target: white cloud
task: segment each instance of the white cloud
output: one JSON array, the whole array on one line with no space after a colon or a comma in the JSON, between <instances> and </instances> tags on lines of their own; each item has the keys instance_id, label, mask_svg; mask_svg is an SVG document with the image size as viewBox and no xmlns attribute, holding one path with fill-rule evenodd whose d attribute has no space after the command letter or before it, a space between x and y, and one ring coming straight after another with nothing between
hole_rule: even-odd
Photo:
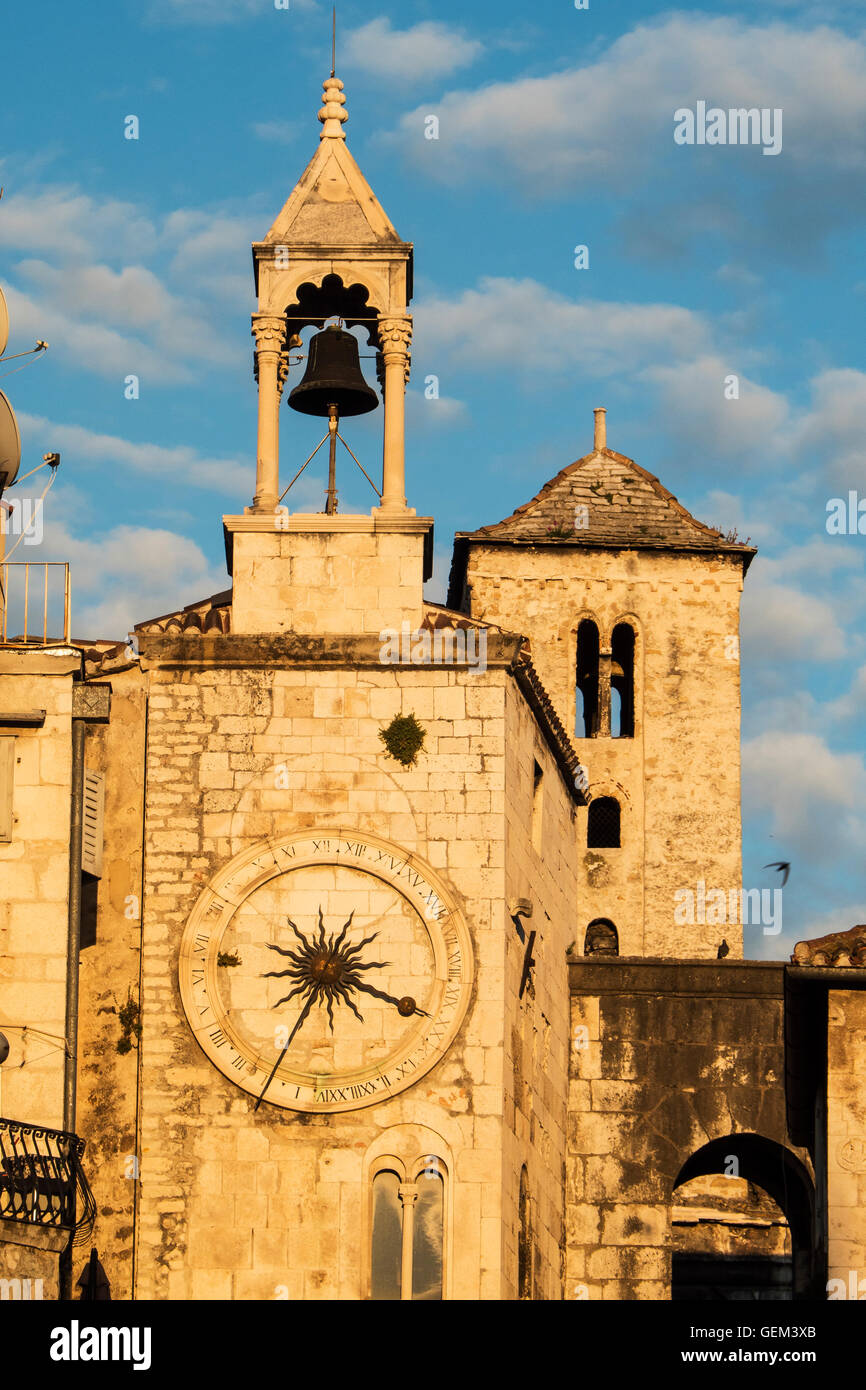
<instances>
[{"instance_id":1,"label":"white cloud","mask_svg":"<svg viewBox=\"0 0 866 1390\"><path fill-rule=\"evenodd\" d=\"M3 196L3 213L0 217L0 247L25 248L29 254L49 253L60 263L104 254L122 259L133 257L137 260L156 249L158 236L154 222L134 205L114 199L97 200L73 187L15 188Z\"/></svg>"},{"instance_id":2,"label":"white cloud","mask_svg":"<svg viewBox=\"0 0 866 1390\"><path fill-rule=\"evenodd\" d=\"M231 586L225 570L210 565L195 542L169 531L122 526L95 540L65 539L65 557L71 561L73 581L73 636L124 639L135 623L169 612Z\"/></svg>"},{"instance_id":3,"label":"white cloud","mask_svg":"<svg viewBox=\"0 0 866 1390\"><path fill-rule=\"evenodd\" d=\"M784 661L836 660L846 655L847 637L838 622L834 605L814 595L789 585L766 581L766 566L761 566L760 556L751 569L744 591L741 614L741 634L744 642L750 644L763 663Z\"/></svg>"},{"instance_id":4,"label":"white cloud","mask_svg":"<svg viewBox=\"0 0 866 1390\"><path fill-rule=\"evenodd\" d=\"M251 127L256 137L264 141L288 146L294 142L298 129L298 124L286 121L266 121L253 123Z\"/></svg>"},{"instance_id":5,"label":"white cloud","mask_svg":"<svg viewBox=\"0 0 866 1390\"><path fill-rule=\"evenodd\" d=\"M78 425L53 422L42 417L19 413L21 429L36 437L35 447L39 452L58 451L86 464L111 464L117 469L127 469L159 479L171 479L183 485L218 490L232 497L241 496L246 487L251 491L254 486L249 460L212 458L200 455L194 448L182 445L168 447L149 443L136 443L120 437L97 433Z\"/></svg>"},{"instance_id":6,"label":"white cloud","mask_svg":"<svg viewBox=\"0 0 866 1390\"><path fill-rule=\"evenodd\" d=\"M821 372L811 383L812 396L811 409L801 417L792 433L791 444L801 457L824 462L827 483L838 488L846 497L848 489L860 489L862 495L866 494L866 373L852 369L832 369Z\"/></svg>"},{"instance_id":7,"label":"white cloud","mask_svg":"<svg viewBox=\"0 0 866 1390\"><path fill-rule=\"evenodd\" d=\"M180 208L155 222L134 206L110 200L100 202L70 189L20 191L0 221L0 244L26 249L27 258L19 262L8 294L15 336L47 339L54 355L86 371L115 378L132 372L154 384L180 384L193 380L199 367L237 364L237 350L229 345L212 318L215 297L245 306L253 303L253 285L248 263L249 245L259 231L252 216ZM158 274L141 260L170 257L167 273Z\"/></svg>"},{"instance_id":8,"label":"white cloud","mask_svg":"<svg viewBox=\"0 0 866 1390\"><path fill-rule=\"evenodd\" d=\"M825 708L827 717L842 724L855 721L862 722L863 712L866 707L866 665L862 665L857 670L848 691L838 699L828 703Z\"/></svg>"},{"instance_id":9,"label":"white cloud","mask_svg":"<svg viewBox=\"0 0 866 1390\"><path fill-rule=\"evenodd\" d=\"M484 48L479 41L468 38L460 31L440 22L424 21L402 31L392 29L389 18L380 16L349 32L341 41L341 61L352 67L357 67L374 76L399 82L414 83L424 79L435 80L475 61Z\"/></svg>"},{"instance_id":10,"label":"white cloud","mask_svg":"<svg viewBox=\"0 0 866 1390\"><path fill-rule=\"evenodd\" d=\"M796 843L807 851L820 826L838 846L844 832L850 833L856 812L863 812L866 793L863 762L859 753L834 753L816 733L772 729L743 742L742 757L744 802L753 809L771 814L773 833L780 842Z\"/></svg>"},{"instance_id":11,"label":"white cloud","mask_svg":"<svg viewBox=\"0 0 866 1390\"><path fill-rule=\"evenodd\" d=\"M467 422L469 415L468 406L461 400L442 395L434 399L428 399L423 388L422 377L418 389L406 391L406 416L407 428L414 433L419 433L452 428Z\"/></svg>"},{"instance_id":12,"label":"white cloud","mask_svg":"<svg viewBox=\"0 0 866 1390\"><path fill-rule=\"evenodd\" d=\"M440 118L440 140L424 140L425 106L404 115L395 138L423 162L425 175L447 181L515 177L532 192L560 197L575 187L623 186L636 176L643 176L662 151L673 151L673 111L701 99L727 107L778 107L784 110L784 157L792 168L810 167L822 177L828 170L859 171L866 165L866 43L823 26L807 30L780 22L756 26L738 19L675 14L658 22L634 27L587 65L542 77L526 77L448 93L435 109ZM771 163L757 149L735 151L741 167ZM708 151L676 150L684 164ZM717 169L733 151L719 150Z\"/></svg>"},{"instance_id":13,"label":"white cloud","mask_svg":"<svg viewBox=\"0 0 866 1390\"><path fill-rule=\"evenodd\" d=\"M710 334L702 315L672 304L636 304L585 300L573 301L535 280L485 277L478 286L453 298L441 296L425 299L418 307L416 318L416 361L423 356L425 368L438 373L440 363L490 372L543 372L566 373L576 367L597 377L622 374L661 358L679 359L703 350Z\"/></svg>"},{"instance_id":14,"label":"white cloud","mask_svg":"<svg viewBox=\"0 0 866 1390\"><path fill-rule=\"evenodd\" d=\"M785 397L752 381L742 371L734 353L733 359L709 355L671 365L649 366L642 376L658 388L660 416L671 427L681 445L697 450L699 457L710 448L713 454L750 465L758 454L774 462L777 455L776 437L789 418L789 406ZM739 395L734 399L726 399L726 383L731 376L736 376Z\"/></svg>"},{"instance_id":15,"label":"white cloud","mask_svg":"<svg viewBox=\"0 0 866 1390\"><path fill-rule=\"evenodd\" d=\"M157 23L215 26L240 22L248 18L276 15L277 20L290 18L292 10L304 11L317 10L316 0L290 0L283 10L277 11L274 0L152 0L147 16L150 21Z\"/></svg>"}]
</instances>

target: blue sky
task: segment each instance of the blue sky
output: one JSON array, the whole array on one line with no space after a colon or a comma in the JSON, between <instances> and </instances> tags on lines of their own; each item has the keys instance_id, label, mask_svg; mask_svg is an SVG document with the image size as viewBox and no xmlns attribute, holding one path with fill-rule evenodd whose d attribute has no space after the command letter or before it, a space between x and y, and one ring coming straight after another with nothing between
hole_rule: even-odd
<instances>
[{"instance_id":1,"label":"blue sky","mask_svg":"<svg viewBox=\"0 0 866 1390\"><path fill-rule=\"evenodd\" d=\"M866 41L862 5L763 0L723 9L592 0L584 12L570 3L406 3L339 6L338 72L346 84L349 144L401 235L416 244L415 348L409 405L408 486L412 506L436 517L439 581L454 532L500 519L591 445L592 406L607 406L609 443L656 474L701 519L749 535L761 551L748 577L743 606L744 886L775 887L767 860L791 860L782 937L748 936L747 954L780 957L795 940L864 920L866 797L860 712L866 692L864 535L827 535L827 499L866 491L866 378L862 326L866 300ZM1 381L20 417L26 469L52 448L64 456L47 515L43 555L72 560L76 633L120 638L133 622L226 587L220 514L241 509L253 492L256 411L248 317L254 307L249 242L263 236L317 146L321 81L330 66L330 7L304 0L277 11L272 0L96 0L74 7L51 0L5 15L0 278L10 304L10 354L47 339L47 356ZM783 152L767 158L758 147L676 146L672 112L697 103L783 109ZM317 441L316 424L284 414L281 467L286 480ZM377 464L379 420L352 421L352 443L365 465ZM345 509L371 505L361 475L341 487ZM320 506L321 470L293 505ZM427 114L440 117L439 141L422 138ZM439 376L440 400L424 400L423 379ZM140 399L124 399L124 377L140 376ZM575 245L589 246L589 270L574 269ZM122 138L127 115L140 118L139 140ZM739 400L724 399L724 378L739 376Z\"/></svg>"}]
</instances>

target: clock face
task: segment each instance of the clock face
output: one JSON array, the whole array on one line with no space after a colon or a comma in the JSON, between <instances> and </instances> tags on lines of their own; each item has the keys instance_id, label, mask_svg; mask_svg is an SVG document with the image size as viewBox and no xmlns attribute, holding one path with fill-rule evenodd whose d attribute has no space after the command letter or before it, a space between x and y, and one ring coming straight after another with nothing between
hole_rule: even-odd
<instances>
[{"instance_id":1,"label":"clock face","mask_svg":"<svg viewBox=\"0 0 866 1390\"><path fill-rule=\"evenodd\" d=\"M263 1102L301 1111L341 1111L379 1103L417 1081L444 1055L464 1018L471 986L471 947L466 925L443 884L425 864L385 841L346 830L310 831L259 844L235 858L212 878L193 910L181 944L179 969L181 994L187 1018L201 1047L227 1077Z\"/></svg>"}]
</instances>

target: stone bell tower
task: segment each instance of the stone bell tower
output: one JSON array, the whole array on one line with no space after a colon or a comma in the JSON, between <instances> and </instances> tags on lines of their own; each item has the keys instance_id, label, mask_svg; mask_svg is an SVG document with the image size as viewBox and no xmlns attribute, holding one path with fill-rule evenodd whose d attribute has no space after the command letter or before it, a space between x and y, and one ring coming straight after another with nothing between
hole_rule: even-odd
<instances>
[{"instance_id":1,"label":"stone bell tower","mask_svg":"<svg viewBox=\"0 0 866 1390\"><path fill-rule=\"evenodd\" d=\"M582 890L576 951L658 956L715 957L724 939L732 956L742 955L740 764L739 601L753 549L701 524L647 471L606 445L606 411L598 409L593 451L564 469L510 517L471 533L457 533L448 604L484 621L531 633L532 658L588 773L591 803L579 813L577 850Z\"/></svg>"},{"instance_id":2,"label":"stone bell tower","mask_svg":"<svg viewBox=\"0 0 866 1390\"><path fill-rule=\"evenodd\" d=\"M344 127L347 117L342 81L333 76L325 82L319 148L263 241L252 246L259 308L252 318L258 393L258 442L255 498L243 515L224 517L228 565L233 577L233 631L248 633L377 632L409 622L414 631L422 620L422 588L432 566L432 520L417 517L405 496L405 393L410 367L413 246L401 240L347 147ZM288 514L282 505L279 460L279 409L290 369L290 352L301 346L300 331L339 316L347 329L360 325L375 350L384 406L383 469L379 503L368 515ZM291 475L301 466L292 461Z\"/></svg>"}]
</instances>

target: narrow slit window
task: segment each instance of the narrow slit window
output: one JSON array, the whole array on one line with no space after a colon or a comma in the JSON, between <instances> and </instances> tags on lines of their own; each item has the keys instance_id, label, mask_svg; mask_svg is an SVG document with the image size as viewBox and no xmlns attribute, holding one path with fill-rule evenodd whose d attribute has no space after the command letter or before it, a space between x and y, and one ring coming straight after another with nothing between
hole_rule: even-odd
<instances>
[{"instance_id":1,"label":"narrow slit window","mask_svg":"<svg viewBox=\"0 0 866 1390\"><path fill-rule=\"evenodd\" d=\"M532 1295L532 1285L530 1209L527 1174L525 1165L521 1171L519 1195L518 1273L518 1299L523 1300L530 1300Z\"/></svg>"},{"instance_id":2,"label":"narrow slit window","mask_svg":"<svg viewBox=\"0 0 866 1390\"><path fill-rule=\"evenodd\" d=\"M402 1216L399 1175L390 1171L383 1171L376 1174L373 1181L372 1271L371 1290L373 1300L386 1301L399 1301L401 1296L402 1242Z\"/></svg>"},{"instance_id":3,"label":"narrow slit window","mask_svg":"<svg viewBox=\"0 0 866 1390\"><path fill-rule=\"evenodd\" d=\"M611 737L630 738L634 736L634 669L635 635L633 628L628 623L619 623L613 630L611 648Z\"/></svg>"},{"instance_id":4,"label":"narrow slit window","mask_svg":"<svg viewBox=\"0 0 866 1390\"><path fill-rule=\"evenodd\" d=\"M577 637L576 712L575 736L579 738L595 737L598 732L599 718L599 663L600 645L598 628L592 620L584 619L579 624Z\"/></svg>"},{"instance_id":5,"label":"narrow slit window","mask_svg":"<svg viewBox=\"0 0 866 1390\"><path fill-rule=\"evenodd\" d=\"M532 845L536 852L540 854L542 849L543 791L543 770L538 762L534 760L531 835Z\"/></svg>"},{"instance_id":6,"label":"narrow slit window","mask_svg":"<svg viewBox=\"0 0 866 1390\"><path fill-rule=\"evenodd\" d=\"M13 801L15 754L15 737L3 735L0 739L0 843L11 843L13 828Z\"/></svg>"},{"instance_id":7,"label":"narrow slit window","mask_svg":"<svg viewBox=\"0 0 866 1390\"><path fill-rule=\"evenodd\" d=\"M442 1299L443 1266L443 1231L444 1197L442 1175L437 1171L424 1170L416 1180L418 1194L414 1214L412 1274L412 1298L416 1301L434 1301Z\"/></svg>"}]
</instances>

